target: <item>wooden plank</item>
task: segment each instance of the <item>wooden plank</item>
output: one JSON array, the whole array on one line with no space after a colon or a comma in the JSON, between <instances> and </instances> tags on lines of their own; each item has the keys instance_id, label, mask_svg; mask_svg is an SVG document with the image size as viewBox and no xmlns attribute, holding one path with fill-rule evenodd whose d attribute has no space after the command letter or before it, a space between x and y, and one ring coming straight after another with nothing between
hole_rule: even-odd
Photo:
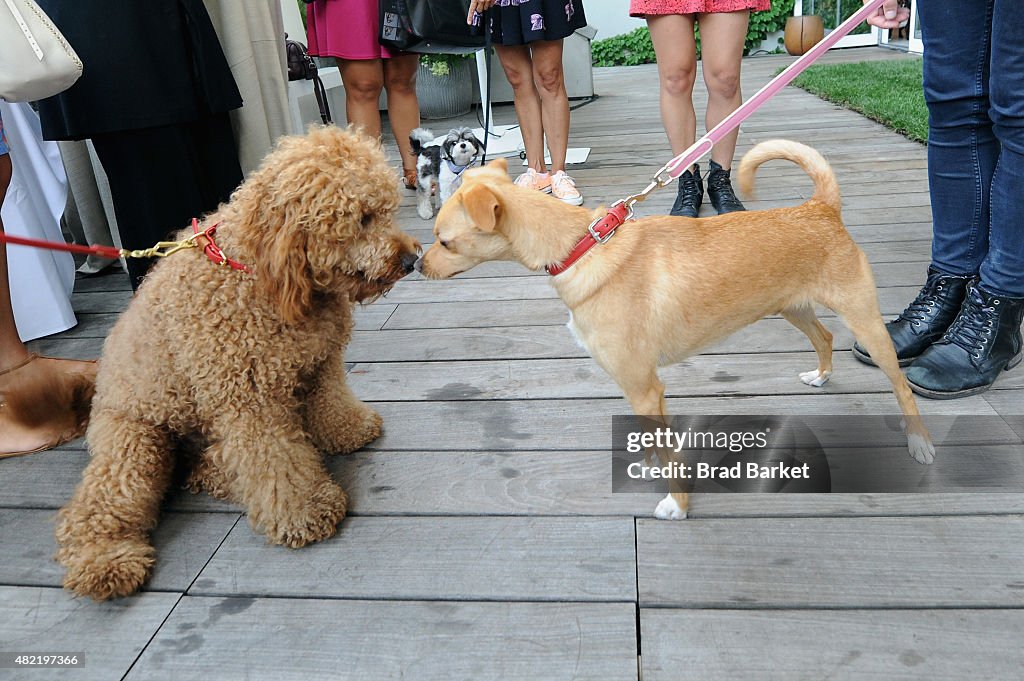
<instances>
[{"instance_id":1,"label":"wooden plank","mask_svg":"<svg viewBox=\"0 0 1024 681\"><path fill-rule=\"evenodd\" d=\"M85 275L77 274L73 288L77 292L100 292L123 291L132 291L128 275L122 270L109 268L99 275Z\"/></svg>"},{"instance_id":2,"label":"wooden plank","mask_svg":"<svg viewBox=\"0 0 1024 681\"><path fill-rule=\"evenodd\" d=\"M882 287L903 286L918 286L923 283L929 260L927 254L915 262L904 258L896 262L874 262L872 266L877 285ZM482 264L459 276L460 281L500 277L514 278L508 285L517 286L519 278L530 277L547 279L548 275L542 271L531 271L518 263L510 262L489 262ZM413 275L402 281L404 285L414 285L418 282L427 281L418 275Z\"/></svg>"},{"instance_id":3,"label":"wooden plank","mask_svg":"<svg viewBox=\"0 0 1024 681\"><path fill-rule=\"evenodd\" d=\"M611 488L610 455L606 452L381 452L329 458L329 467L350 494L352 514L363 515L619 515L650 517L662 494L612 493ZM788 516L871 516L1007 514L1024 512L1024 494L947 493L911 494L881 494L703 494L691 496L690 516L696 518ZM997 447L979 447L968 462L946 458L941 447L938 454L944 469L971 472L969 467L981 464L988 453L1000 453ZM891 449L869 457L872 462L882 461L894 468L917 466L903 450Z\"/></svg>"},{"instance_id":4,"label":"wooden plank","mask_svg":"<svg viewBox=\"0 0 1024 681\"><path fill-rule=\"evenodd\" d=\"M152 575L145 588L151 591L185 591L235 523L238 515L220 514L184 514L170 513L164 515L153 535L153 541L157 551L157 561ZM0 515L0 554L5 558L0 563L0 585L61 587L64 570L53 558L57 550L54 538L53 512L49 510L4 510Z\"/></svg>"},{"instance_id":5,"label":"wooden plank","mask_svg":"<svg viewBox=\"0 0 1024 681\"><path fill-rule=\"evenodd\" d=\"M41 679L66 678L85 681L108 681L123 677L179 599L179 594L163 593L144 593L131 598L102 603L73 597L62 589L0 586L0 641L5 652L50 653L84 653L84 663L81 667L65 670L29 668L0 670L0 675L7 681L37 681Z\"/></svg>"},{"instance_id":6,"label":"wooden plank","mask_svg":"<svg viewBox=\"0 0 1024 681\"><path fill-rule=\"evenodd\" d=\"M328 467L350 495L350 515L540 515L649 516L662 494L612 494L608 451L466 452L417 451L413 452L362 452L349 456L327 456ZM691 497L690 517L757 517L951 515L1024 513L1023 494L933 494L704 494ZM5 485L0 486L0 508L57 509L67 501L88 456L80 450L48 453L4 462ZM206 496L174 489L165 503L165 511L239 513L241 508ZM884 454L897 463L905 461L902 448ZM993 447L978 447L972 454L984 458ZM973 458L960 467L977 464ZM940 462L948 462L940 449Z\"/></svg>"},{"instance_id":7,"label":"wooden plank","mask_svg":"<svg viewBox=\"0 0 1024 681\"><path fill-rule=\"evenodd\" d=\"M469 679L480 681L575 679L618 681L637 678L635 616L632 604L387 602L184 597L128 676L128 681L209 678L219 681L245 681L265 677L270 669L274 678L284 681L390 679L438 680Z\"/></svg>"},{"instance_id":8,"label":"wooden plank","mask_svg":"<svg viewBox=\"0 0 1024 681\"><path fill-rule=\"evenodd\" d=\"M80 338L66 337L62 334L58 334L31 341L25 345L31 351L45 355L76 359L96 359L101 355L104 338Z\"/></svg>"},{"instance_id":9,"label":"wooden plank","mask_svg":"<svg viewBox=\"0 0 1024 681\"><path fill-rule=\"evenodd\" d=\"M533 300L513 299L486 301L469 300L449 302L453 299L473 296L459 294L464 289L476 289L502 282L485 281L471 285L457 277L446 282L432 282L439 284L449 284L444 290L437 290L441 295L426 295L426 290L421 291L420 301L401 304L385 325L384 329L402 329L506 327L548 325L564 325L568 319L568 310L552 289L547 297ZM880 308L883 316L889 317L899 313L918 293L919 285L878 288ZM836 316L829 311L819 309L819 316L824 319ZM503 284L509 289L518 290L522 282L517 279L515 285ZM534 280L526 277L526 283L534 284ZM834 332L838 324L829 323Z\"/></svg>"},{"instance_id":10,"label":"wooden plank","mask_svg":"<svg viewBox=\"0 0 1024 681\"><path fill-rule=\"evenodd\" d=\"M111 292L75 292L70 299L76 313L117 313L122 311L127 305L132 295L130 291L115 291Z\"/></svg>"},{"instance_id":11,"label":"wooden plank","mask_svg":"<svg viewBox=\"0 0 1024 681\"><path fill-rule=\"evenodd\" d=\"M514 349L506 360L423 362L358 362L348 374L348 385L364 400L408 401L465 399L470 400L619 398L623 393L610 376L589 358L537 359L518 360ZM697 355L680 363L661 368L658 373L669 397L733 394L752 395L812 395L850 393L892 393L891 384L881 371L862 363L847 352L834 354L834 375L824 386L817 388L803 384L798 375L817 367L817 355L813 352ZM1024 372L1010 372L996 385L996 389L1024 389Z\"/></svg>"},{"instance_id":12,"label":"wooden plank","mask_svg":"<svg viewBox=\"0 0 1024 681\"><path fill-rule=\"evenodd\" d=\"M1024 415L1024 395L1019 391L1001 391L997 390L984 393L984 399L1001 415L1007 417L1019 417L1015 420L1019 423L1019 418ZM1014 375L1024 373L1024 367L1019 367L1001 375L994 384L997 388Z\"/></svg>"},{"instance_id":13,"label":"wooden plank","mask_svg":"<svg viewBox=\"0 0 1024 681\"><path fill-rule=\"evenodd\" d=\"M1024 607L1024 582L1020 581L1024 555L1024 516L983 517L714 520L687 522L637 520L638 589L641 605L702 608L961 607Z\"/></svg>"},{"instance_id":14,"label":"wooden plank","mask_svg":"<svg viewBox=\"0 0 1024 681\"><path fill-rule=\"evenodd\" d=\"M188 592L193 595L264 595L355 599L587 601L635 601L635 563L633 521L626 518L366 518L347 518L336 538L296 551L266 544L265 538L241 523L233 530Z\"/></svg>"},{"instance_id":15,"label":"wooden plank","mask_svg":"<svg viewBox=\"0 0 1024 681\"><path fill-rule=\"evenodd\" d=\"M642 609L640 615L642 638L642 668L645 681L674 681L682 676L703 681L789 681L793 679L827 679L831 681L959 681L963 679L1023 679L1024 655L1020 642L1024 636L1024 610L951 610L791 611L756 612L727 610L701 611Z\"/></svg>"},{"instance_id":16,"label":"wooden plank","mask_svg":"<svg viewBox=\"0 0 1024 681\"><path fill-rule=\"evenodd\" d=\"M105 338L120 315L119 313L76 313L78 324L70 329L60 334L62 339L79 338Z\"/></svg>"},{"instance_id":17,"label":"wooden plank","mask_svg":"<svg viewBox=\"0 0 1024 681\"><path fill-rule=\"evenodd\" d=\"M456 360L581 358L589 356L562 324L546 326L438 329L401 329L372 332L355 332L346 352L346 360L353 362L447 361ZM756 353L798 352L807 349L809 342L804 334L783 319L765 319L743 329L703 352L700 356L741 352ZM850 350L853 342L852 334L843 325L832 320L825 324L834 334L833 346L837 354Z\"/></svg>"},{"instance_id":18,"label":"wooden plank","mask_svg":"<svg viewBox=\"0 0 1024 681\"><path fill-rule=\"evenodd\" d=\"M47 509L57 509L67 503L81 478L81 473L89 459L83 441L79 440L61 448L28 456L3 461L4 484L0 486L0 508ZM239 507L213 499L205 494L194 495L178 488L172 488L164 505L165 511L196 511L240 514ZM169 514L168 518L174 523L188 522L184 519ZM50 526L45 532L48 538L53 533ZM203 519L199 517L198 522L203 523Z\"/></svg>"},{"instance_id":19,"label":"wooden plank","mask_svg":"<svg viewBox=\"0 0 1024 681\"><path fill-rule=\"evenodd\" d=\"M349 456L327 456L328 467L350 495L350 515L540 515L649 516L662 494L612 494L609 451L464 452L402 451L398 452L362 452ZM691 497L690 517L758 517L951 515L1024 513L1024 494L702 494ZM66 503L88 456L83 450L69 450L4 461L5 484L0 487L0 508L55 509ZM165 511L240 513L236 505L173 489L165 503ZM941 465L956 461L968 476L973 465L999 448L980 446L967 457L947 458L940 447L939 458ZM871 458L888 463L912 465L900 447ZM1024 427L1017 432L1024 438Z\"/></svg>"},{"instance_id":20,"label":"wooden plank","mask_svg":"<svg viewBox=\"0 0 1024 681\"><path fill-rule=\"evenodd\" d=\"M606 450L611 444L611 415L630 413L625 399L589 399L570 400L448 401L408 403L382 402L373 404L384 418L384 434L365 448L374 451L397 450L420 451L428 444L433 451L575 450ZM821 394L810 396L796 395L781 401L777 397L749 396L673 398L666 401L669 414L896 414L895 400L889 395L859 395ZM922 400L917 403L923 414L967 415L976 414L996 415L980 395L958 400Z\"/></svg>"},{"instance_id":21,"label":"wooden plank","mask_svg":"<svg viewBox=\"0 0 1024 681\"><path fill-rule=\"evenodd\" d=\"M558 297L547 276L523 276L510 279L473 277L471 272L449 280L429 280L419 277L401 280L389 294L387 299L389 303L459 302L552 299ZM872 268L893 280L882 283L878 292L881 297L886 288L896 288L907 289L906 294L900 297L900 310L915 296L923 280L923 275L918 272L926 269L925 263L905 265L901 268L891 263L879 263Z\"/></svg>"},{"instance_id":22,"label":"wooden plank","mask_svg":"<svg viewBox=\"0 0 1024 681\"><path fill-rule=\"evenodd\" d=\"M396 310L397 306L378 301L372 304L364 306L356 306L354 314L354 330L364 331L377 330L382 328L388 319Z\"/></svg>"}]
</instances>

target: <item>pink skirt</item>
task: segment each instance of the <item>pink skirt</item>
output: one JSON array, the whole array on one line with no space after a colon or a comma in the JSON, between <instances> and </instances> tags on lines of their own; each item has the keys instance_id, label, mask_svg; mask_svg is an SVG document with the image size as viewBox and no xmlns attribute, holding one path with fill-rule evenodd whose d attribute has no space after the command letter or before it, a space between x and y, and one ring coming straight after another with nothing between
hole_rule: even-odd
<instances>
[{"instance_id":1,"label":"pink skirt","mask_svg":"<svg viewBox=\"0 0 1024 681\"><path fill-rule=\"evenodd\" d=\"M682 14L730 12L749 10L754 11L762 11L770 9L770 0L630 0L630 16L640 17L661 15Z\"/></svg>"},{"instance_id":2,"label":"pink skirt","mask_svg":"<svg viewBox=\"0 0 1024 681\"><path fill-rule=\"evenodd\" d=\"M379 24L379 9L377 0L316 0L307 6L307 36L309 52L313 56L341 58L347 60L362 60L388 58L404 52L393 51L378 42Z\"/></svg>"}]
</instances>

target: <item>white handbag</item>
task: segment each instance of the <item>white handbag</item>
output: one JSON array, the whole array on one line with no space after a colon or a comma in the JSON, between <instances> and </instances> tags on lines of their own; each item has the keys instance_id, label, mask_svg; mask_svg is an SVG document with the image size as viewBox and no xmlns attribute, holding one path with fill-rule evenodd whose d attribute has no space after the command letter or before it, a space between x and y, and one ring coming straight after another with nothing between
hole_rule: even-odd
<instances>
[{"instance_id":1,"label":"white handbag","mask_svg":"<svg viewBox=\"0 0 1024 681\"><path fill-rule=\"evenodd\" d=\"M79 79L83 71L83 64L61 33L33 0L0 0L0 84L0 98L10 102L34 101L55 95L67 89Z\"/></svg>"}]
</instances>

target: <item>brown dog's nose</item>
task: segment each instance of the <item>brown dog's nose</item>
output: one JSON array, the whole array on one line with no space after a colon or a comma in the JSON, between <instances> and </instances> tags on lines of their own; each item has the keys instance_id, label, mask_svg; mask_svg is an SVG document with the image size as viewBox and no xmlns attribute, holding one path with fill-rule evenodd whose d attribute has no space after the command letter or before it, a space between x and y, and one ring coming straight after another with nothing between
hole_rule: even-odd
<instances>
[{"instance_id":1,"label":"brown dog's nose","mask_svg":"<svg viewBox=\"0 0 1024 681\"><path fill-rule=\"evenodd\" d=\"M423 258L421 255L416 261L414 265L415 270L418 272L422 273L423 265Z\"/></svg>"},{"instance_id":2,"label":"brown dog's nose","mask_svg":"<svg viewBox=\"0 0 1024 681\"><path fill-rule=\"evenodd\" d=\"M418 260L418 255L415 253L407 253L402 254L400 261L404 271L409 274L413 269Z\"/></svg>"}]
</instances>

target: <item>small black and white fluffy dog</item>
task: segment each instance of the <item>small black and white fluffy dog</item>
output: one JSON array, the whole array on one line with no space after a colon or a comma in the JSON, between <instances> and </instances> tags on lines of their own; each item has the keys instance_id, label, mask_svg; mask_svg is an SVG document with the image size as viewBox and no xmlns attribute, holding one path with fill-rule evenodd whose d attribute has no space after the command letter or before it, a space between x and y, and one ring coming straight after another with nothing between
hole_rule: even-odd
<instances>
[{"instance_id":1,"label":"small black and white fluffy dog","mask_svg":"<svg viewBox=\"0 0 1024 681\"><path fill-rule=\"evenodd\" d=\"M413 153L417 155L417 209L420 217L426 220L433 218L434 210L432 196L436 187L440 207L461 185L463 171L476 164L478 156L483 152L483 146L470 129L465 127L451 130L441 145L433 145L434 135L429 129L417 128L410 135L410 141Z\"/></svg>"}]
</instances>

